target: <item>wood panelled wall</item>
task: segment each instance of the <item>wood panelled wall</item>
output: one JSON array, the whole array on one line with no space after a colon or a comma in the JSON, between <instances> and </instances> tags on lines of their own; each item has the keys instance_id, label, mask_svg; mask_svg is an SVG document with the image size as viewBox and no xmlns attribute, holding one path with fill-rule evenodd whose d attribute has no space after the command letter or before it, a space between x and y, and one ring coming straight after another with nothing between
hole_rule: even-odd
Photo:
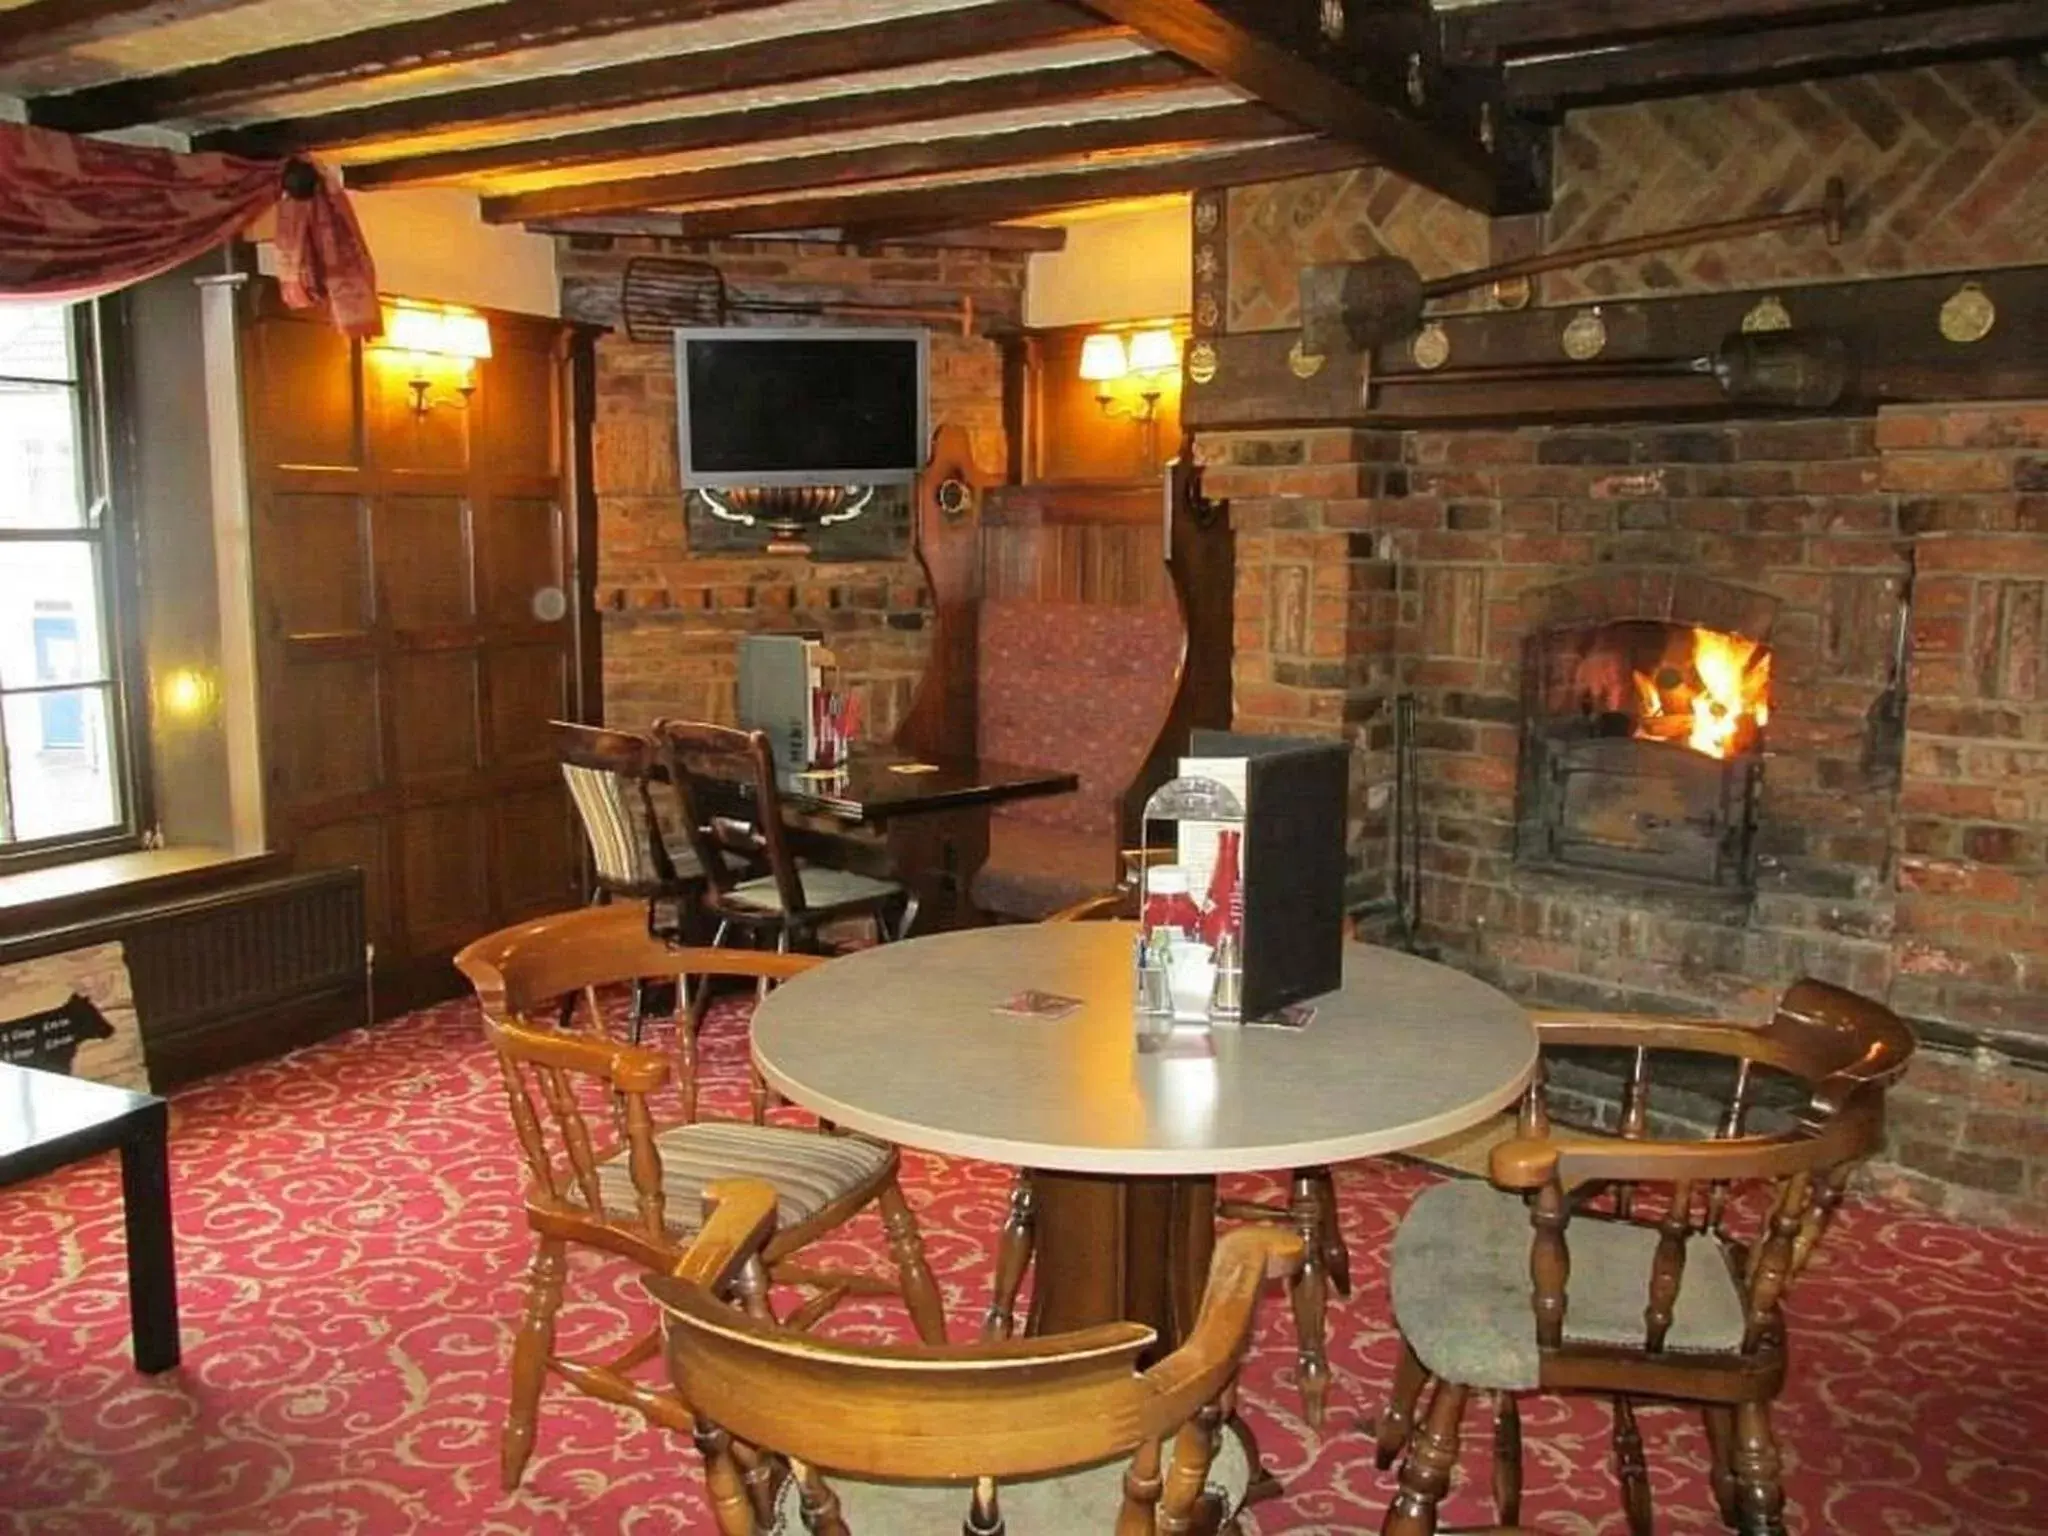
<instances>
[{"instance_id":1,"label":"wood panelled wall","mask_svg":"<svg viewBox=\"0 0 2048 1536\"><path fill-rule=\"evenodd\" d=\"M451 363L431 366L432 409L412 411L407 359L344 338L317 316L284 311L267 281L248 290L243 355L270 838L301 866L356 865L363 868L381 1011L454 990L447 955L469 939L522 916L576 904L580 851L544 722L576 712L580 628L589 621L578 593L566 423L572 332L552 322L492 313L494 357L478 365L475 393L464 403Z\"/></svg>"},{"instance_id":2,"label":"wood panelled wall","mask_svg":"<svg viewBox=\"0 0 2048 1536\"><path fill-rule=\"evenodd\" d=\"M982 517L982 594L991 599L1030 599L1120 605L1172 602L1172 588L1165 562L1165 492L1163 486L1115 482L993 487L987 494Z\"/></svg>"},{"instance_id":3,"label":"wood panelled wall","mask_svg":"<svg viewBox=\"0 0 2048 1536\"><path fill-rule=\"evenodd\" d=\"M1177 453L1181 439L1179 374L1164 376L1153 443L1157 453L1147 457L1147 434L1127 413L1142 404L1137 379L1129 378L1107 384L1113 409L1124 414L1106 415L1096 399L1098 385L1079 376L1081 350L1086 337L1099 329L1128 330L1122 323L1113 326L1092 324L1030 331L1022 339L1025 419L1018 475L1027 482L1160 480L1165 462ZM1157 322L1184 336L1187 324L1182 320Z\"/></svg>"}]
</instances>

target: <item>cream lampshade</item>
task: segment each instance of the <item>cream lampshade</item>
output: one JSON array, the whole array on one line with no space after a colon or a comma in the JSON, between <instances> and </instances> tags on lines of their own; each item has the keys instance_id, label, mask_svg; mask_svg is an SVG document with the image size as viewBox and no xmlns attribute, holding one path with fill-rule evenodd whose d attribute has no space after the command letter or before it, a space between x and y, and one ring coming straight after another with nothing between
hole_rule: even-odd
<instances>
[{"instance_id":1,"label":"cream lampshade","mask_svg":"<svg viewBox=\"0 0 2048 1536\"><path fill-rule=\"evenodd\" d=\"M1085 337L1080 362L1080 376L1085 380L1103 383L1125 377L1130 366L1123 337L1115 333L1099 332Z\"/></svg>"}]
</instances>

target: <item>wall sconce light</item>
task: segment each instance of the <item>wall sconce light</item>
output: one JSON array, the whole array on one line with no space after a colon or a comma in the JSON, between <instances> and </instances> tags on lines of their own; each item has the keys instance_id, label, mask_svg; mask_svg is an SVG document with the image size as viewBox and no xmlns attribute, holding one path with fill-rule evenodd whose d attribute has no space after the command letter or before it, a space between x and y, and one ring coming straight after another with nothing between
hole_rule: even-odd
<instances>
[{"instance_id":1,"label":"wall sconce light","mask_svg":"<svg viewBox=\"0 0 2048 1536\"><path fill-rule=\"evenodd\" d=\"M379 347L407 355L413 375L407 383L412 395L411 408L416 417L424 418L436 403L466 408L476 389L475 362L493 356L489 322L480 314L451 307L401 301L385 306L384 331ZM453 358L458 365L460 402L431 399L430 358Z\"/></svg>"},{"instance_id":2,"label":"wall sconce light","mask_svg":"<svg viewBox=\"0 0 2048 1536\"><path fill-rule=\"evenodd\" d=\"M1145 435L1145 453L1148 470L1157 464L1156 440L1158 407L1165 390L1166 376L1180 368L1180 343L1170 329L1141 330L1126 336L1113 332L1095 332L1084 339L1080 363L1080 377L1097 385L1095 399L1104 416L1123 416L1140 425ZM1139 404L1119 406L1109 386L1115 381L1135 376Z\"/></svg>"},{"instance_id":3,"label":"wall sconce light","mask_svg":"<svg viewBox=\"0 0 2048 1536\"><path fill-rule=\"evenodd\" d=\"M219 688L216 680L208 671L192 667L180 667L163 674L158 685L158 704L166 716L185 721L198 721L210 715L219 700Z\"/></svg>"}]
</instances>

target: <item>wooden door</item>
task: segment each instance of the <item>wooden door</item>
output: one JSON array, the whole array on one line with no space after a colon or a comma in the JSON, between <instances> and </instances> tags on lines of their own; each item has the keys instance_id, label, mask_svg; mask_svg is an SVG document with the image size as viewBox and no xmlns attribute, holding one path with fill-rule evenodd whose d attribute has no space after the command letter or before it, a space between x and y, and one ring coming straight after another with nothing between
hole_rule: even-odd
<instances>
[{"instance_id":1,"label":"wooden door","mask_svg":"<svg viewBox=\"0 0 2048 1536\"><path fill-rule=\"evenodd\" d=\"M317 316L285 311L268 282L251 287L244 356L270 838L302 867L359 864L365 873L380 1014L457 990L448 956L469 939L521 917L576 904L579 849L544 722L577 713L578 634L588 632L576 578L565 397L570 375L567 332L550 322L492 313L494 356L479 364L467 399L452 363L428 368L429 409L414 411L411 359L344 338Z\"/></svg>"}]
</instances>

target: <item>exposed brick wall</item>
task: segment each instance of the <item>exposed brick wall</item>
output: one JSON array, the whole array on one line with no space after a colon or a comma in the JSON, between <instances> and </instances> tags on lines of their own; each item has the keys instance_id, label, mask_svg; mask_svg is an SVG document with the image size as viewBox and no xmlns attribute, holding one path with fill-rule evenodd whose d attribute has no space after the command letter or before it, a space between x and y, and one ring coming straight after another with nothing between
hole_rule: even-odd
<instances>
[{"instance_id":1,"label":"exposed brick wall","mask_svg":"<svg viewBox=\"0 0 2048 1536\"><path fill-rule=\"evenodd\" d=\"M2048 410L1895 408L1875 419L1590 430L1387 432L1356 427L1202 435L1210 494L1231 496L1239 537L1237 715L1246 727L1344 735L1354 743L1353 893L1368 900L1389 890L1394 700L1416 701L1424 938L1452 959L1536 999L1757 1017L1796 975L1819 974L1891 1001L1933 1044L1894 1099L1890 1186L1960 1213L2048 1224L2048 1074L2017 1062L2048 1047L2048 439ZM1559 132L1554 206L1542 219L1489 222L1384 172L1367 170L1232 190L1223 222L1228 330L1284 329L1296 324L1300 266L1397 253L1432 278L1537 246L1561 247L1815 202L1830 175L1847 182L1850 238L1834 247L1810 231L1711 245L1545 276L1537 303L1785 284L1850 278L2040 260L2048 245L2048 64L1982 61L1572 112ZM1622 569L1715 577L1775 599L1775 716L1768 730L1755 902L1653 897L1513 866L1521 644L1546 586ZM1868 724L1890 670L1900 594L1913 571L1907 741L1895 771L1870 757Z\"/></svg>"},{"instance_id":2,"label":"exposed brick wall","mask_svg":"<svg viewBox=\"0 0 2048 1536\"><path fill-rule=\"evenodd\" d=\"M1538 280L1537 303L1560 305L1594 299L1810 282L2035 261L2048 246L2048 63L2026 59L1978 61L1573 111L1556 137L1556 193L1547 216L1496 224L1381 170L1351 171L1232 191L1227 218L1229 290L1224 313L1233 332L1298 325L1297 268L1388 253L1407 257L1429 278L1475 268L1495 254L1586 244L1817 203L1831 175L1844 179L1852 215L1849 239L1832 247L1814 230L1704 245L1545 275Z\"/></svg>"},{"instance_id":3,"label":"exposed brick wall","mask_svg":"<svg viewBox=\"0 0 2048 1536\"><path fill-rule=\"evenodd\" d=\"M900 720L925 665L930 598L916 560L828 563L788 557L693 556L688 543L678 465L673 353L666 343L633 343L617 330L599 340L595 477L599 505L598 598L604 617L604 711L608 723L639 729L662 713L723 720L734 716L737 636L754 631L816 629L826 633L852 685L866 700L866 734L886 738ZM998 253L885 249L868 255L833 245L786 242L682 242L623 238L562 241L558 253L566 317L619 326L618 292L625 264L634 255L663 254L713 262L724 272L735 297L952 307L967 294L981 317L1014 323L1022 310L1023 257ZM934 425L955 421L970 429L979 461L991 467L1005 462L1000 354L987 337L932 330L931 408Z\"/></svg>"}]
</instances>

